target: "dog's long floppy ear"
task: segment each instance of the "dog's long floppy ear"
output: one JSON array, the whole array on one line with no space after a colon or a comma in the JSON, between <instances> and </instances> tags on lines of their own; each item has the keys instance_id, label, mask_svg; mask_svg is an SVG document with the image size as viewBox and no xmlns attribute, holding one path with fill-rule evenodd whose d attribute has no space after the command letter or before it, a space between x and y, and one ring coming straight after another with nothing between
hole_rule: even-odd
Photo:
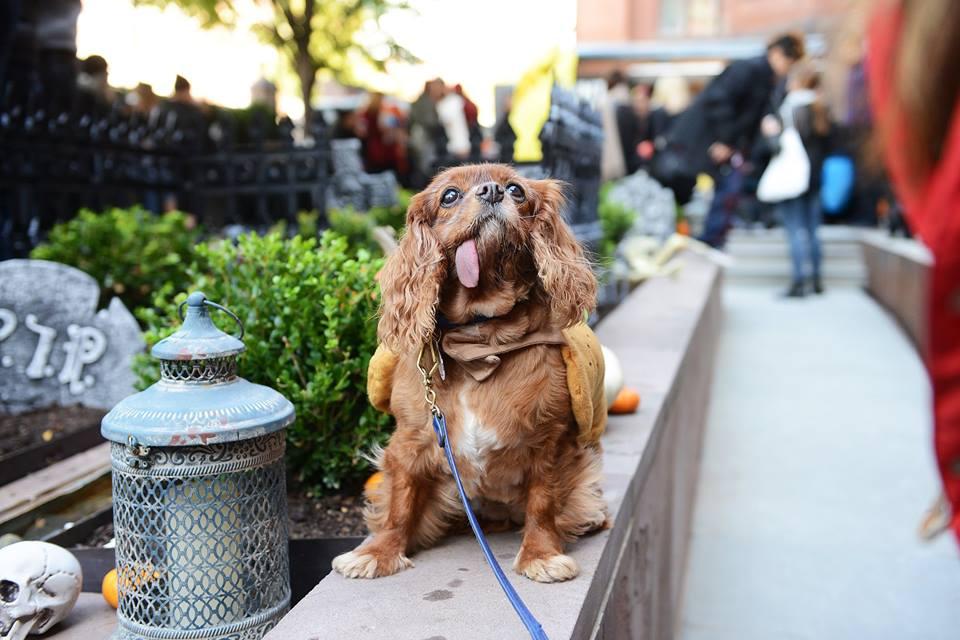
<instances>
[{"instance_id":1,"label":"dog's long floppy ear","mask_svg":"<svg viewBox=\"0 0 960 640\"><path fill-rule=\"evenodd\" d=\"M531 234L532 251L541 285L547 296L555 320L563 326L569 326L585 319L583 315L596 307L597 284L596 279L584 252L561 215L565 200L562 183L555 180L540 180L530 182L535 192L535 224Z\"/></svg>"},{"instance_id":2,"label":"dog's long floppy ear","mask_svg":"<svg viewBox=\"0 0 960 640\"><path fill-rule=\"evenodd\" d=\"M440 243L429 225L428 194L420 193L412 199L408 209L406 231L399 244L397 251L388 258L380 274L380 283L382 295L378 334L379 340L397 354L405 354L418 349L431 338L435 328L436 312L440 289L446 274L446 260Z\"/></svg>"}]
</instances>

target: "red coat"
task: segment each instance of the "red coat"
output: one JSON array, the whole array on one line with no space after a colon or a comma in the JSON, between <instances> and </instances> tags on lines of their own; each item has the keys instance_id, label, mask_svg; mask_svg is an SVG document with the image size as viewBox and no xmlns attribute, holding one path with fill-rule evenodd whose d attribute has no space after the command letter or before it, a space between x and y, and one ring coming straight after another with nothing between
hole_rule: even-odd
<instances>
[{"instance_id":1,"label":"red coat","mask_svg":"<svg viewBox=\"0 0 960 640\"><path fill-rule=\"evenodd\" d=\"M893 86L892 60L896 54L902 20L899 10L883 10L876 15L871 26L868 71L871 100L878 124L893 118L891 136L886 147L886 163L912 229L930 249L934 259L929 282L927 315L928 329L925 359L933 390L934 446L946 496L953 509L951 528L960 537L960 101L958 101L938 165L920 184L911 185L901 143L910 133L909 121L890 111Z\"/></svg>"}]
</instances>

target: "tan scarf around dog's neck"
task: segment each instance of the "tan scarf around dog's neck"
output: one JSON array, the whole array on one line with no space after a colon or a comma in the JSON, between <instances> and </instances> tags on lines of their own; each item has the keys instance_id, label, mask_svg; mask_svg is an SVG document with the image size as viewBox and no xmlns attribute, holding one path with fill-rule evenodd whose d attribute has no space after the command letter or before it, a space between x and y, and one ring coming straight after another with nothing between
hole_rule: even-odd
<instances>
[{"instance_id":1,"label":"tan scarf around dog's neck","mask_svg":"<svg viewBox=\"0 0 960 640\"><path fill-rule=\"evenodd\" d=\"M484 381L495 371L501 362L500 355L537 345L563 345L567 343L559 328L549 325L530 331L530 310L525 305L516 307L505 316L443 330L441 334L440 345L443 352L463 367L469 375L479 382Z\"/></svg>"}]
</instances>

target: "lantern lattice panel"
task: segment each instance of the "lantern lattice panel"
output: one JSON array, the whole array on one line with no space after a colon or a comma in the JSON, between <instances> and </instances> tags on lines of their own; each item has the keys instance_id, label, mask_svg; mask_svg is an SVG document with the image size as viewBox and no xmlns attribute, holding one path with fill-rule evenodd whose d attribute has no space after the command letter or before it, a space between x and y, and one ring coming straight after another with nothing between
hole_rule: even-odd
<instances>
[{"instance_id":1,"label":"lantern lattice panel","mask_svg":"<svg viewBox=\"0 0 960 640\"><path fill-rule=\"evenodd\" d=\"M112 447L114 511L119 591L120 638L207 638L219 640L259 640L279 619L289 607L286 502L283 431L234 443L155 449L143 455L115 442Z\"/></svg>"}]
</instances>

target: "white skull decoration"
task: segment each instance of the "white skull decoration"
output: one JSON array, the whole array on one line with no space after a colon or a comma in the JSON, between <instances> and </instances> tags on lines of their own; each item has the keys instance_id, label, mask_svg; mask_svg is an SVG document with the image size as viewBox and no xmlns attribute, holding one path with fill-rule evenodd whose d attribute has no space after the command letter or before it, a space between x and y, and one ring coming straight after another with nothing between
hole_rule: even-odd
<instances>
[{"instance_id":1,"label":"white skull decoration","mask_svg":"<svg viewBox=\"0 0 960 640\"><path fill-rule=\"evenodd\" d=\"M56 545L35 541L24 541L0 548L0 640L22 640L29 634L41 634L66 617L75 605L82 587L82 572L79 562L71 553Z\"/></svg>"}]
</instances>

